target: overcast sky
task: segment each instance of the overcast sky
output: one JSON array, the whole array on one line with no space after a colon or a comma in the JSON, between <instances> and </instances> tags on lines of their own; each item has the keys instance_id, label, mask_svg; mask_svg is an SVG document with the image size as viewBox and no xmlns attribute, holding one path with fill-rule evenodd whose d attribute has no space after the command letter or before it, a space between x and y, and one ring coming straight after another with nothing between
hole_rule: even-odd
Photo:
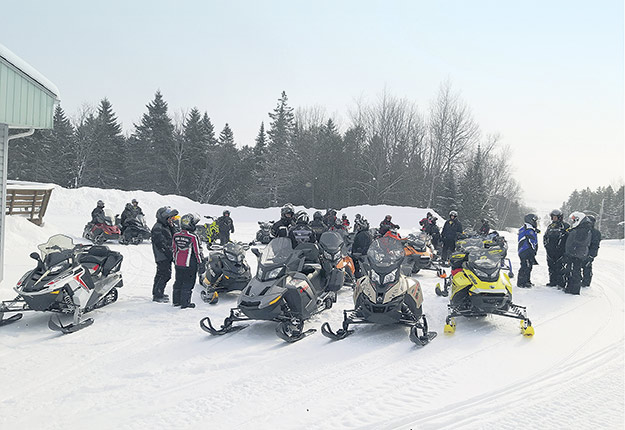
<instances>
[{"instance_id":1,"label":"overcast sky","mask_svg":"<svg viewBox=\"0 0 625 430\"><path fill-rule=\"evenodd\" d=\"M268 122L268 115L284 89L293 107L321 106L347 124L349 110L361 96L372 100L386 89L392 95L414 101L425 114L441 83L448 80L470 107L484 134L499 133L512 152L516 177L523 187L525 201L544 211L560 205L575 188L622 184L624 173L624 1L530 0L521 2L472 0L440 1L349 1L195 0L191 1L111 0L105 2L24 0L3 3L0 42L56 84L61 92L61 105L71 118L84 103L96 105L107 96L126 131L131 132L159 88L173 114L195 107L208 112L218 132L229 122L238 145L252 144L261 121Z\"/></svg>"}]
</instances>

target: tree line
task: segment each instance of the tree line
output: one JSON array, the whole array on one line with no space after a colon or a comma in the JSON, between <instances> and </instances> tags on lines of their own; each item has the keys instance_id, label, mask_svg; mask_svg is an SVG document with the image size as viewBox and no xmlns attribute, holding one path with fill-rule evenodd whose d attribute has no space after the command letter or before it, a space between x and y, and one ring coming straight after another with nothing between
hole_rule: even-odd
<instances>
[{"instance_id":1,"label":"tree line","mask_svg":"<svg viewBox=\"0 0 625 430\"><path fill-rule=\"evenodd\" d=\"M564 214L569 214L575 211L580 211L588 215L593 215L597 219L595 226L602 232L602 238L609 239L624 239L625 204L624 200L625 190L622 185L615 192L612 186L604 187L600 187L595 191L591 191L589 187L580 191L576 190L572 192L567 201L563 203L561 209Z\"/></svg>"},{"instance_id":2,"label":"tree line","mask_svg":"<svg viewBox=\"0 0 625 430\"><path fill-rule=\"evenodd\" d=\"M71 121L60 106L55 107L54 130L37 130L33 136L12 141L9 149L8 176L13 179L55 183L67 187L87 186L127 190L138 189L186 196L199 202L231 206L270 207L290 203L307 207L340 209L347 206L384 204L432 208L445 217L450 210L458 211L465 227L472 227L487 218L493 227L518 226L528 210L519 199L520 187L512 177L506 148L497 135L485 135L473 117L469 106L444 83L425 111L421 111L416 103L384 93L372 102L356 102L349 113L349 120L343 132L333 117L326 114L323 108L292 108L284 91L268 116L267 127L262 120L253 145L236 146L233 129L226 123L218 134L208 114L194 108L180 117L173 118L161 92L157 91L131 134L125 136L109 99L102 99L96 109L85 107Z\"/></svg>"}]
</instances>

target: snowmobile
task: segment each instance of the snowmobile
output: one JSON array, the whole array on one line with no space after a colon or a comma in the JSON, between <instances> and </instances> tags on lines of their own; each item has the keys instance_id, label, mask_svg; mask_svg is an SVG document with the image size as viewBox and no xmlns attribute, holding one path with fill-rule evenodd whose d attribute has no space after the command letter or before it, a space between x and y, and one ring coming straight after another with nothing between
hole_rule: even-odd
<instances>
[{"instance_id":1,"label":"snowmobile","mask_svg":"<svg viewBox=\"0 0 625 430\"><path fill-rule=\"evenodd\" d=\"M247 326L233 326L234 322L253 320L277 321L276 334L287 342L295 342L315 332L315 329L304 330L304 321L316 314L331 307L336 301L336 293L343 285L343 271L336 269L328 274L323 273L319 258L319 252L316 244L304 243L293 249L291 239L278 237L271 241L261 253L258 249L252 248L259 261L256 275L243 290L238 300L238 306L232 309L219 329L213 328L209 316L200 320L200 328L213 335L220 335L239 330Z\"/></svg>"},{"instance_id":2,"label":"snowmobile","mask_svg":"<svg viewBox=\"0 0 625 430\"><path fill-rule=\"evenodd\" d=\"M403 241L405 254L406 256L405 263L409 268L410 274L417 274L421 269L436 270L438 277L444 277L444 272L438 264L434 263L435 254L432 250L432 248L429 235L423 232L416 234L409 234Z\"/></svg>"},{"instance_id":3,"label":"snowmobile","mask_svg":"<svg viewBox=\"0 0 625 430\"><path fill-rule=\"evenodd\" d=\"M325 273L329 273L334 269L343 270L345 273L344 277L345 284L353 287L355 284L355 267L354 262L350 256L346 252L344 239L338 232L328 231L321 234L319 242L321 263Z\"/></svg>"},{"instance_id":4,"label":"snowmobile","mask_svg":"<svg viewBox=\"0 0 625 430\"><path fill-rule=\"evenodd\" d=\"M273 235L271 232L271 226L273 225L273 221L266 222L264 221L258 221L259 226L260 228L256 234L255 243L262 244L267 244L273 239Z\"/></svg>"},{"instance_id":5,"label":"snowmobile","mask_svg":"<svg viewBox=\"0 0 625 430\"><path fill-rule=\"evenodd\" d=\"M121 231L119 227L115 222L115 217L112 210L107 208L108 209L104 209L105 221L104 223L96 223L90 222L86 224L83 233L83 237L91 241L96 245L100 245L110 240L119 240L121 235Z\"/></svg>"},{"instance_id":6,"label":"snowmobile","mask_svg":"<svg viewBox=\"0 0 625 430\"><path fill-rule=\"evenodd\" d=\"M444 331L449 334L454 333L456 326L455 317L459 316L470 317L491 314L509 317L521 320L520 325L523 336L534 336L534 329L524 307L512 303L512 285L508 276L502 269L501 261L505 255L505 250L498 246L484 247L483 241L479 238L466 239L457 252L451 254L452 277L445 279L444 290L437 284L435 291L437 295L447 297L451 288L450 302L448 306L448 314Z\"/></svg>"},{"instance_id":7,"label":"snowmobile","mask_svg":"<svg viewBox=\"0 0 625 430\"><path fill-rule=\"evenodd\" d=\"M147 224L143 215L139 214L135 217L131 218L125 220L125 225L122 229L122 234L119 240L119 244L132 244L137 245L141 243L145 240L151 240L151 231Z\"/></svg>"},{"instance_id":8,"label":"snowmobile","mask_svg":"<svg viewBox=\"0 0 625 430\"><path fill-rule=\"evenodd\" d=\"M197 224L195 232L202 242L206 243L208 248L210 249L212 245L216 242L219 236L219 228L215 218L211 216L205 216L203 217L211 221L203 224Z\"/></svg>"},{"instance_id":9,"label":"snowmobile","mask_svg":"<svg viewBox=\"0 0 625 430\"><path fill-rule=\"evenodd\" d=\"M368 250L366 257L362 262L364 268L367 274L358 280L353 294L355 309L351 310L344 310L344 318L341 329L334 332L326 321L321 328L322 334L333 340L341 340L354 332L348 327L352 324L374 323L379 324L402 324L410 327L410 340L418 345L425 345L435 338L438 333L428 330L427 320L422 311L423 295L418 281L403 274L401 268L405 256L403 244L393 237L385 236L374 240Z\"/></svg>"},{"instance_id":10,"label":"snowmobile","mask_svg":"<svg viewBox=\"0 0 625 430\"><path fill-rule=\"evenodd\" d=\"M225 246L213 245L214 252L210 252L208 260L206 262L206 268L201 283L204 289L201 292L201 296L204 301L210 304L216 304L219 299L219 293L238 290L242 290L249 282L251 278L250 268L245 259L245 251L250 247L239 243L229 242Z\"/></svg>"},{"instance_id":11,"label":"snowmobile","mask_svg":"<svg viewBox=\"0 0 625 430\"><path fill-rule=\"evenodd\" d=\"M0 302L0 326L20 319L23 311L47 311L59 314L73 314L73 323L62 325L59 315L50 317L48 325L50 329L64 333L72 333L93 324L93 318L82 319L83 314L117 301L118 294L117 288L124 286L120 270L123 257L119 252L111 251L108 247L99 245L74 245L72 238L60 234L50 237L47 242L38 246L42 256L33 251L29 256L37 261L37 267L23 275L14 288L18 295L14 300ZM4 319L5 313L14 313L11 317Z\"/></svg>"}]
</instances>

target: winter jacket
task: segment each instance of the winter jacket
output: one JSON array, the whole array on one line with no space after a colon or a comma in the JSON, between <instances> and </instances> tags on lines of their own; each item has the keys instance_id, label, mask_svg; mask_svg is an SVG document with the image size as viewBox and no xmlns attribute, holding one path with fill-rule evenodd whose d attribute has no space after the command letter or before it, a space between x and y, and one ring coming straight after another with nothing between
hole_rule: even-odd
<instances>
[{"instance_id":1,"label":"winter jacket","mask_svg":"<svg viewBox=\"0 0 625 430\"><path fill-rule=\"evenodd\" d=\"M100 207L96 207L92 212L91 214L92 218L92 223L97 224L102 224L106 222L105 219L104 209Z\"/></svg>"},{"instance_id":2,"label":"winter jacket","mask_svg":"<svg viewBox=\"0 0 625 430\"><path fill-rule=\"evenodd\" d=\"M234 226L232 218L229 216L221 215L223 216L218 217L216 221L217 224L221 233L222 232L230 231L230 233L234 233Z\"/></svg>"},{"instance_id":3,"label":"winter jacket","mask_svg":"<svg viewBox=\"0 0 625 430\"><path fill-rule=\"evenodd\" d=\"M293 249L300 243L315 243L317 240L316 235L312 228L306 223L298 223L289 230L288 236L292 243Z\"/></svg>"},{"instance_id":4,"label":"winter jacket","mask_svg":"<svg viewBox=\"0 0 625 430\"><path fill-rule=\"evenodd\" d=\"M120 221L123 227L124 226L125 226L127 222L128 221L136 218L140 215L144 215L141 208L138 206L135 207L130 203L126 205L126 206L120 217Z\"/></svg>"},{"instance_id":5,"label":"winter jacket","mask_svg":"<svg viewBox=\"0 0 625 430\"><path fill-rule=\"evenodd\" d=\"M526 223L526 224L519 229L518 234L518 253L519 257L523 259L527 259L535 257L537 252L538 246L537 233L535 229L532 225Z\"/></svg>"},{"instance_id":6,"label":"winter jacket","mask_svg":"<svg viewBox=\"0 0 625 430\"><path fill-rule=\"evenodd\" d=\"M336 220L336 216L329 213L328 213L323 216L323 221L325 225L329 228L335 225Z\"/></svg>"},{"instance_id":7,"label":"winter jacket","mask_svg":"<svg viewBox=\"0 0 625 430\"><path fill-rule=\"evenodd\" d=\"M556 259L560 258L564 254L567 235L570 225L562 221L555 221L548 225L543 237L543 243L546 251L549 257Z\"/></svg>"},{"instance_id":8,"label":"winter jacket","mask_svg":"<svg viewBox=\"0 0 625 430\"><path fill-rule=\"evenodd\" d=\"M174 233L174 228L157 220L151 231L151 239L152 247L156 263L157 262L167 261L171 262L173 259L172 238Z\"/></svg>"},{"instance_id":9,"label":"winter jacket","mask_svg":"<svg viewBox=\"0 0 625 430\"><path fill-rule=\"evenodd\" d=\"M373 238L369 230L362 230L356 233L352 247L352 253L354 254L358 253L364 255L366 254L373 240Z\"/></svg>"},{"instance_id":10,"label":"winter jacket","mask_svg":"<svg viewBox=\"0 0 625 430\"><path fill-rule=\"evenodd\" d=\"M327 229L327 228L323 221L316 219L311 222L310 225L311 228L315 233L317 241L319 240L322 233L328 230Z\"/></svg>"},{"instance_id":11,"label":"winter jacket","mask_svg":"<svg viewBox=\"0 0 625 430\"><path fill-rule=\"evenodd\" d=\"M455 243L459 236L463 231L463 227L459 220L456 218L452 220L451 219L446 221L442 231L441 235L443 242L450 244Z\"/></svg>"},{"instance_id":12,"label":"winter jacket","mask_svg":"<svg viewBox=\"0 0 625 430\"><path fill-rule=\"evenodd\" d=\"M568 235L566 239L565 250L565 255L570 258L585 259L589 254L589 249L592 237L590 221L583 219L581 223L577 227L569 229Z\"/></svg>"},{"instance_id":13,"label":"winter jacket","mask_svg":"<svg viewBox=\"0 0 625 430\"><path fill-rule=\"evenodd\" d=\"M287 234L288 236L288 231L290 228L294 223L294 222L293 218L289 218L281 217L280 220L276 221L271 227L271 231L274 237L278 237L280 228L282 227L286 228Z\"/></svg>"},{"instance_id":14,"label":"winter jacket","mask_svg":"<svg viewBox=\"0 0 625 430\"><path fill-rule=\"evenodd\" d=\"M589 256L595 258L598 254L598 250L600 246L600 242L602 238L599 230L593 227L591 230L591 241L589 247Z\"/></svg>"},{"instance_id":15,"label":"winter jacket","mask_svg":"<svg viewBox=\"0 0 625 430\"><path fill-rule=\"evenodd\" d=\"M395 224L391 221L384 219L380 224L380 229L381 229L385 228L386 230L387 231L391 229L399 229L400 227L399 225Z\"/></svg>"},{"instance_id":16,"label":"winter jacket","mask_svg":"<svg viewBox=\"0 0 625 430\"><path fill-rule=\"evenodd\" d=\"M202 263L203 257L199 239L194 233L186 230L183 230L174 234L172 243L173 247L174 264L178 267L197 267L196 264L198 265Z\"/></svg>"}]
</instances>

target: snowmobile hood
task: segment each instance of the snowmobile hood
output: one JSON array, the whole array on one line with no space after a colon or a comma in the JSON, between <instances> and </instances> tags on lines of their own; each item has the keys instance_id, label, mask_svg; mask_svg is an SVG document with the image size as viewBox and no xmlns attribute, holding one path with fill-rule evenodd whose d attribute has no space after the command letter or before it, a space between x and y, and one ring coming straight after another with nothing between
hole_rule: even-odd
<instances>
[{"instance_id":1,"label":"snowmobile hood","mask_svg":"<svg viewBox=\"0 0 625 430\"><path fill-rule=\"evenodd\" d=\"M373 241L368 250L367 256L372 265L381 268L386 268L400 264L404 257L404 248L400 241L394 238L386 236L386 237L379 238Z\"/></svg>"},{"instance_id":2,"label":"snowmobile hood","mask_svg":"<svg viewBox=\"0 0 625 430\"><path fill-rule=\"evenodd\" d=\"M343 237L339 234L333 231L329 231L321 234L319 241L321 248L326 252L331 254L335 254L341 249L344 244Z\"/></svg>"}]
</instances>

